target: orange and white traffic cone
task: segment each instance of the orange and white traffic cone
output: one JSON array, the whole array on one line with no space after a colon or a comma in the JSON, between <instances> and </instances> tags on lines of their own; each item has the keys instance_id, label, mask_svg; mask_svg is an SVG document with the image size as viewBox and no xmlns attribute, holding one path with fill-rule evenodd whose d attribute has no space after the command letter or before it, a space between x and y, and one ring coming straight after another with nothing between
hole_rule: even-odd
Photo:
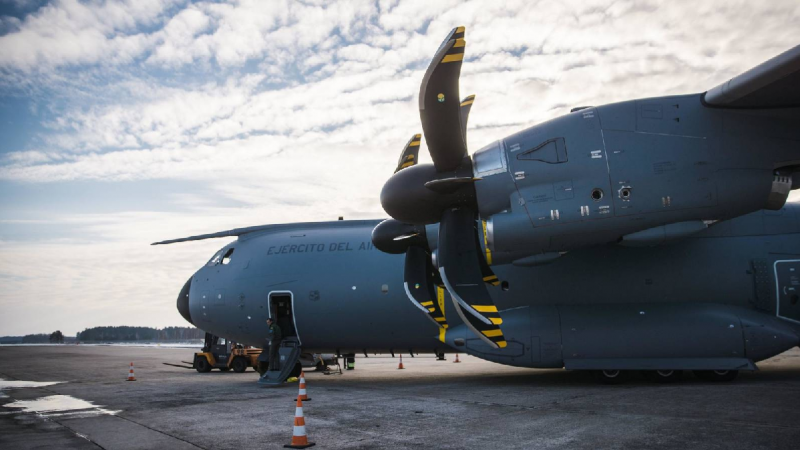
<instances>
[{"instance_id":1,"label":"orange and white traffic cone","mask_svg":"<svg viewBox=\"0 0 800 450\"><path fill-rule=\"evenodd\" d=\"M301 370L301 372L299 382L299 398L303 401L310 401L311 399L307 396L306 385L304 374L304 371Z\"/></svg>"},{"instance_id":2,"label":"orange and white traffic cone","mask_svg":"<svg viewBox=\"0 0 800 450\"><path fill-rule=\"evenodd\" d=\"M457 352L455 360L452 362L456 363L460 363L461 361L459 359L459 355Z\"/></svg>"},{"instance_id":3,"label":"orange and white traffic cone","mask_svg":"<svg viewBox=\"0 0 800 450\"><path fill-rule=\"evenodd\" d=\"M310 447L316 444L308 441L304 418L302 401L299 395L298 396L296 406L296 412L294 421L293 434L291 443L283 446L286 448L292 448L301 449Z\"/></svg>"},{"instance_id":4,"label":"orange and white traffic cone","mask_svg":"<svg viewBox=\"0 0 800 450\"><path fill-rule=\"evenodd\" d=\"M136 381L136 379L134 373L134 365L132 361L130 364L128 378L127 376L127 381Z\"/></svg>"},{"instance_id":5,"label":"orange and white traffic cone","mask_svg":"<svg viewBox=\"0 0 800 450\"><path fill-rule=\"evenodd\" d=\"M402 360L402 355L400 355L400 357L398 369L404 369L403 363Z\"/></svg>"}]
</instances>

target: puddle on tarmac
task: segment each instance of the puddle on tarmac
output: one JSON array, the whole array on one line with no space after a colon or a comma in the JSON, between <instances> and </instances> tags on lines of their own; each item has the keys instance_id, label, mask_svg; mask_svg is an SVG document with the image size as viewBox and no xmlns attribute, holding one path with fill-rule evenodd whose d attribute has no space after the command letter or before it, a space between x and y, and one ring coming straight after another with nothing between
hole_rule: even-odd
<instances>
[{"instance_id":1,"label":"puddle on tarmac","mask_svg":"<svg viewBox=\"0 0 800 450\"><path fill-rule=\"evenodd\" d=\"M97 415L108 414L112 415L120 412L105 409L90 402L67 395L52 395L33 400L19 400L2 406L9 408L19 408L22 413L33 413L44 416L84 415Z\"/></svg>"},{"instance_id":2,"label":"puddle on tarmac","mask_svg":"<svg viewBox=\"0 0 800 450\"><path fill-rule=\"evenodd\" d=\"M32 400L19 400L1 405L5 408L13 408L18 410L0 414L31 413L46 417L57 416L86 416L108 414L112 415L121 412L108 410L91 402L67 395L50 395ZM1 391L7 389L36 388L50 386L63 382L38 382L19 380L6 380L0 379L0 398L10 398Z\"/></svg>"},{"instance_id":3,"label":"puddle on tarmac","mask_svg":"<svg viewBox=\"0 0 800 450\"><path fill-rule=\"evenodd\" d=\"M62 383L57 381L55 382L39 382L16 380L6 380L0 379L0 391L6 389L29 388L44 387Z\"/></svg>"}]
</instances>

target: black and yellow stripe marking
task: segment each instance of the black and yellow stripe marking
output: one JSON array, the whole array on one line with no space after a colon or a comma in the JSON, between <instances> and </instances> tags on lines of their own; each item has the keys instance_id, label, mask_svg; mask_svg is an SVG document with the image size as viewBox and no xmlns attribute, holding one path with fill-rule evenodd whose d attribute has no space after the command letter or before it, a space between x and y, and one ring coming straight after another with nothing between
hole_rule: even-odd
<instances>
[{"instance_id":1,"label":"black and yellow stripe marking","mask_svg":"<svg viewBox=\"0 0 800 450\"><path fill-rule=\"evenodd\" d=\"M492 261L492 257L491 252L488 246L487 229L485 221L481 221L483 232L483 236L485 252L479 255L479 262L481 271L482 279L484 282L493 286L498 286L501 282L489 266ZM476 233L476 246L480 248L478 235ZM476 232L480 234L480 231Z\"/></svg>"},{"instance_id":2,"label":"black and yellow stripe marking","mask_svg":"<svg viewBox=\"0 0 800 450\"><path fill-rule=\"evenodd\" d=\"M432 315L434 320L442 326L442 328L447 328L448 326L445 316L444 303L444 287L436 285L436 295L437 297L435 302L431 302L434 306L434 310Z\"/></svg>"},{"instance_id":3,"label":"black and yellow stripe marking","mask_svg":"<svg viewBox=\"0 0 800 450\"><path fill-rule=\"evenodd\" d=\"M463 60L465 48L466 43L464 39L455 39L455 41L451 48L445 54L441 61L443 63L460 62Z\"/></svg>"},{"instance_id":4,"label":"black and yellow stripe marking","mask_svg":"<svg viewBox=\"0 0 800 450\"><path fill-rule=\"evenodd\" d=\"M408 142L404 148L397 166L395 173L403 169L413 166L417 163L419 148L421 141L421 134L415 134Z\"/></svg>"},{"instance_id":5,"label":"black and yellow stripe marking","mask_svg":"<svg viewBox=\"0 0 800 450\"><path fill-rule=\"evenodd\" d=\"M481 221L482 225L486 261L488 265L492 265L492 257L488 242L488 236L487 225L486 221Z\"/></svg>"},{"instance_id":6,"label":"black and yellow stripe marking","mask_svg":"<svg viewBox=\"0 0 800 450\"><path fill-rule=\"evenodd\" d=\"M453 34L451 38L454 39L463 39L465 36L465 28L464 26L460 26L455 29Z\"/></svg>"},{"instance_id":7,"label":"black and yellow stripe marking","mask_svg":"<svg viewBox=\"0 0 800 450\"><path fill-rule=\"evenodd\" d=\"M488 324L480 320L470 313L465 311L461 313L462 317L468 321L470 326L475 332L480 333L481 337L493 343L499 348L504 348L508 345L500 326L503 322L495 305L471 305L473 309L489 320L492 324ZM457 307L461 308L458 304Z\"/></svg>"},{"instance_id":8,"label":"black and yellow stripe marking","mask_svg":"<svg viewBox=\"0 0 800 450\"><path fill-rule=\"evenodd\" d=\"M468 106L473 104L475 97L475 95L470 95L465 98L464 98L460 104L461 108L462 107Z\"/></svg>"}]
</instances>

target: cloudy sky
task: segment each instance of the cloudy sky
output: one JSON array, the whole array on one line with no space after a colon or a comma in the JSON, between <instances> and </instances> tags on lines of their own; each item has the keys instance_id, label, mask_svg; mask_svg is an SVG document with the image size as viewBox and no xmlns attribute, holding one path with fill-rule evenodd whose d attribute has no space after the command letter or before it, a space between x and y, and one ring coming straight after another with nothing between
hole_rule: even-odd
<instances>
[{"instance_id":1,"label":"cloudy sky","mask_svg":"<svg viewBox=\"0 0 800 450\"><path fill-rule=\"evenodd\" d=\"M184 281L225 241L209 241L151 248L152 241L256 224L384 217L377 195L409 136L421 131L415 102L424 69L444 35L455 25L467 26L467 54L461 80L461 93L478 95L470 118L469 143L472 150L510 133L567 112L573 106L601 104L640 97L700 92L800 43L800 4L796 0L744 1L395 1L270 1L194 2L179 0L81 1L0 0L0 332L1 336L61 330L68 334L96 325L185 325L175 308L175 298Z\"/></svg>"}]
</instances>

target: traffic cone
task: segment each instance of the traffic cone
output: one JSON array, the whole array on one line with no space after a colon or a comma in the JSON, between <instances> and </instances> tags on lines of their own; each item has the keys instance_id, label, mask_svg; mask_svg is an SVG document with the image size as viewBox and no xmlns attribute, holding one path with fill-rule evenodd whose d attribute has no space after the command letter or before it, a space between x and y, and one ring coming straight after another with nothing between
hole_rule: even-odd
<instances>
[{"instance_id":1,"label":"traffic cone","mask_svg":"<svg viewBox=\"0 0 800 450\"><path fill-rule=\"evenodd\" d=\"M296 406L296 412L294 421L293 434L291 443L283 446L286 448L292 448L301 449L310 447L315 445L315 443L309 442L307 437L304 418L302 401L299 394L298 396Z\"/></svg>"},{"instance_id":2,"label":"traffic cone","mask_svg":"<svg viewBox=\"0 0 800 450\"><path fill-rule=\"evenodd\" d=\"M128 378L127 376L127 381L136 381L136 379L134 373L134 365L132 361L130 364Z\"/></svg>"},{"instance_id":3,"label":"traffic cone","mask_svg":"<svg viewBox=\"0 0 800 450\"><path fill-rule=\"evenodd\" d=\"M307 396L306 385L304 374L304 371L301 370L301 372L299 382L299 396L302 401L310 401L311 399Z\"/></svg>"},{"instance_id":4,"label":"traffic cone","mask_svg":"<svg viewBox=\"0 0 800 450\"><path fill-rule=\"evenodd\" d=\"M461 361L459 360L459 356L457 352L455 360L452 362L456 363L460 363Z\"/></svg>"},{"instance_id":5,"label":"traffic cone","mask_svg":"<svg viewBox=\"0 0 800 450\"><path fill-rule=\"evenodd\" d=\"M402 360L402 355L400 355L400 357L398 369L404 369L403 363Z\"/></svg>"}]
</instances>

